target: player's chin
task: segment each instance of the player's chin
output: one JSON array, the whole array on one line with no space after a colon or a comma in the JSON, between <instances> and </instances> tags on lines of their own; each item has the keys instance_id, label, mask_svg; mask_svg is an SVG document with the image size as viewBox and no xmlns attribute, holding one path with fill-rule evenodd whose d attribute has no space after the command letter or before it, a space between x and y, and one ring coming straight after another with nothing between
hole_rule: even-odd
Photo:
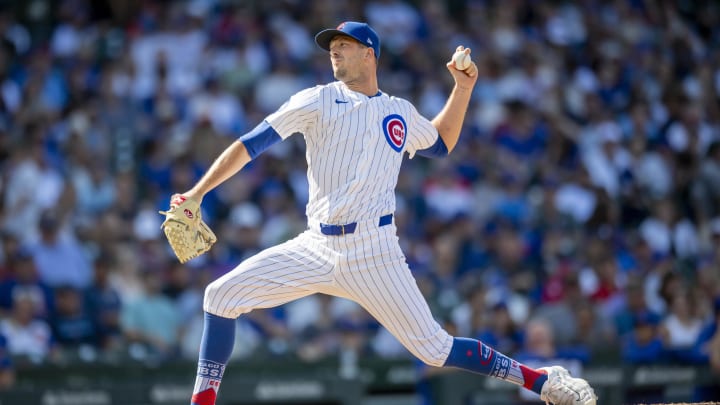
<instances>
[{"instance_id":1,"label":"player's chin","mask_svg":"<svg viewBox=\"0 0 720 405\"><path fill-rule=\"evenodd\" d=\"M334 76L337 80L341 80L341 81L346 78L347 78L347 70L342 68L338 68L334 70Z\"/></svg>"}]
</instances>

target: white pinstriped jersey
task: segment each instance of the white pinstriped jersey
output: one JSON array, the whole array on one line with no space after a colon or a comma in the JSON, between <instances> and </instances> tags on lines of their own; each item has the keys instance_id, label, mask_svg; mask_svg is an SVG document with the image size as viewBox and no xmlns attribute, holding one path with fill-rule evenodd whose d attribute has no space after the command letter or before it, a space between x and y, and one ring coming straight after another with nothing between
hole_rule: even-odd
<instances>
[{"instance_id":1,"label":"white pinstriped jersey","mask_svg":"<svg viewBox=\"0 0 720 405\"><path fill-rule=\"evenodd\" d=\"M289 241L266 249L249 258L208 286L205 293L204 311L228 318L235 318L256 308L274 307L316 293L323 293L354 300L369 312L412 353L428 364L442 366L451 350L453 339L435 320L414 279L399 244L394 222L381 224L378 218L395 211L395 189L404 152L412 156L419 150L435 150L439 137L438 130L407 101L380 93L372 98L350 90L341 81L300 91L265 121L282 140L297 132L305 136L309 184L308 229ZM320 223L342 225L354 222L354 231L347 234L323 234ZM255 156L277 138L254 143L256 138L244 138ZM270 132L260 129L256 134L267 137Z\"/></svg>"},{"instance_id":2,"label":"white pinstriped jersey","mask_svg":"<svg viewBox=\"0 0 720 405\"><path fill-rule=\"evenodd\" d=\"M395 211L395 189L404 151L413 157L415 152L430 147L437 141L439 134L430 121L420 115L413 105L406 100L381 93L372 97L351 90L340 81L299 91L265 121L284 139L295 133L302 133L306 141L306 156L308 164L309 198L306 210L307 217L324 223L339 224L376 218Z\"/></svg>"}]
</instances>

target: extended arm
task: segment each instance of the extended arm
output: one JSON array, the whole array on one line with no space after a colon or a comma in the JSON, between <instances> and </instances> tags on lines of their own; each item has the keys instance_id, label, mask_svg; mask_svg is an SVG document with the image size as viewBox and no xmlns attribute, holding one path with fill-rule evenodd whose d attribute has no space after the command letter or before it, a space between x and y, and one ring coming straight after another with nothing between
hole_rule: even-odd
<instances>
[{"instance_id":1,"label":"extended arm","mask_svg":"<svg viewBox=\"0 0 720 405\"><path fill-rule=\"evenodd\" d=\"M202 201L203 196L239 171L252 159L242 141L236 140L219 155L208 170L196 184L189 190L182 195L193 198L198 201Z\"/></svg>"},{"instance_id":2,"label":"extended arm","mask_svg":"<svg viewBox=\"0 0 720 405\"><path fill-rule=\"evenodd\" d=\"M241 138L230 145L217 157L209 169L191 189L181 194L176 194L171 197L170 210L158 212L166 217L161 227L173 251L180 262L184 263L208 251L218 239L210 228L202 219L200 204L206 194L239 171L253 158L253 148L244 142ZM135 336L129 335L128 338L142 338L142 336Z\"/></svg>"},{"instance_id":3,"label":"extended arm","mask_svg":"<svg viewBox=\"0 0 720 405\"><path fill-rule=\"evenodd\" d=\"M445 105L438 115L431 121L433 125L437 130L446 146L449 154L455 147L458 140L473 88L477 80L477 67L474 62L468 68L463 71L456 69L452 60L446 64L455 81L454 87ZM470 54L470 49L459 46L457 50Z\"/></svg>"},{"instance_id":4,"label":"extended arm","mask_svg":"<svg viewBox=\"0 0 720 405\"><path fill-rule=\"evenodd\" d=\"M282 140L279 134L264 120L252 130L233 143L216 159L208 170L198 182L195 186L182 195L193 198L200 203L205 194L225 181L243 168L246 164L272 145Z\"/></svg>"}]
</instances>

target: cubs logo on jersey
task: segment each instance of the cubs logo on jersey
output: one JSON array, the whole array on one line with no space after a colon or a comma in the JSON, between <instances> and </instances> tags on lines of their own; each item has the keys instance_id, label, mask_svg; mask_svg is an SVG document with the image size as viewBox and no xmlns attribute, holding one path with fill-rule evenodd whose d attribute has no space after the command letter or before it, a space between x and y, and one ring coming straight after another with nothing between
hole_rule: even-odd
<instances>
[{"instance_id":1,"label":"cubs logo on jersey","mask_svg":"<svg viewBox=\"0 0 720 405\"><path fill-rule=\"evenodd\" d=\"M397 152L401 152L405 143L406 139L407 126L403 117L397 114L392 114L385 117L382 124L385 137L392 148Z\"/></svg>"}]
</instances>

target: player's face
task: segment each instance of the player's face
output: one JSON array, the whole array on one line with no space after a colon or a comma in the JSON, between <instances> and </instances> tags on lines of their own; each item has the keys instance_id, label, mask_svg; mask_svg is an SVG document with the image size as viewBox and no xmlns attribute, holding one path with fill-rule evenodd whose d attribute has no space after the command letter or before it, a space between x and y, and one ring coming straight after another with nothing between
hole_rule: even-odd
<instances>
[{"instance_id":1,"label":"player's face","mask_svg":"<svg viewBox=\"0 0 720 405\"><path fill-rule=\"evenodd\" d=\"M363 68L366 64L368 49L357 41L349 37L339 35L333 38L330 44L330 54L331 62L335 78L344 82L353 81L359 79L364 73Z\"/></svg>"}]
</instances>

